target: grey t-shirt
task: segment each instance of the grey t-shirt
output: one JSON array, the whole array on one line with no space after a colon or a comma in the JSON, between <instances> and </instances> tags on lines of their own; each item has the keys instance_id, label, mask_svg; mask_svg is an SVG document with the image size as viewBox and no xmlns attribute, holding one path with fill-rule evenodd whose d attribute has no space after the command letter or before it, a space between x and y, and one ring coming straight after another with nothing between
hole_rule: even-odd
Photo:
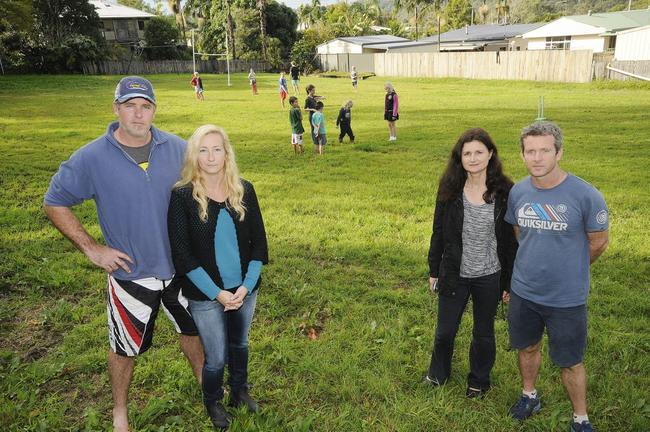
<instances>
[{"instance_id":1,"label":"grey t-shirt","mask_svg":"<svg viewBox=\"0 0 650 432\"><path fill-rule=\"evenodd\" d=\"M572 307L585 304L589 290L590 280L589 276L590 256L587 233L592 232L604 231L608 229L608 209L601 193L588 183L569 173L567 178L556 187L549 189L540 189L534 186L529 176L514 186L510 193L505 221L520 228L519 247L516 257L511 284L511 290L524 299L540 304L553 307Z\"/></svg>"},{"instance_id":2,"label":"grey t-shirt","mask_svg":"<svg viewBox=\"0 0 650 432\"><path fill-rule=\"evenodd\" d=\"M500 270L500 265L497 253L497 246L494 222L494 203L472 204L463 193L464 216L462 234L462 245L463 245L460 269L460 276L466 278L474 278L493 274Z\"/></svg>"},{"instance_id":3,"label":"grey t-shirt","mask_svg":"<svg viewBox=\"0 0 650 432\"><path fill-rule=\"evenodd\" d=\"M145 146L139 147L132 147L126 146L118 142L119 146L142 168L146 171L148 163L151 150L151 140Z\"/></svg>"}]
</instances>

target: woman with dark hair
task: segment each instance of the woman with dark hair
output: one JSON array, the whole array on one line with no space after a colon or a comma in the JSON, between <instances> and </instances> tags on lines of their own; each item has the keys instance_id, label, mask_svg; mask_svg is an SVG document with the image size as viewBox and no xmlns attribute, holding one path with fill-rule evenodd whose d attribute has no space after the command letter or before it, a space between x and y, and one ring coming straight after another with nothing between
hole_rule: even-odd
<instances>
[{"instance_id":1,"label":"woman with dark hair","mask_svg":"<svg viewBox=\"0 0 650 432\"><path fill-rule=\"evenodd\" d=\"M468 298L472 297L474 323L470 351L470 370L466 395L471 398L482 397L490 387L490 373L495 361L496 349L494 330L494 321L499 300L509 290L510 280L517 244L512 227L504 220L509 192L513 183L503 172L495 144L487 132L479 127L463 132L453 148L446 170L440 179L428 259L430 276L429 281L431 292L439 291L438 318L432 357L426 381L435 386L444 384L449 379L455 338Z\"/></svg>"}]
</instances>

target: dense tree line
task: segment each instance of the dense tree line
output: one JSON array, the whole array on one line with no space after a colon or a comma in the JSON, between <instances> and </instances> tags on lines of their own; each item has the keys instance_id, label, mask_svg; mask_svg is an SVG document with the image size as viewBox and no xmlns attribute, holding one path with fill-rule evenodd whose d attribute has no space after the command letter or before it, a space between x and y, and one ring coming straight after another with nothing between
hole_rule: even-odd
<instances>
[{"instance_id":1,"label":"dense tree line","mask_svg":"<svg viewBox=\"0 0 650 432\"><path fill-rule=\"evenodd\" d=\"M322 6L319 0L300 6L297 12L274 0L166 0L171 16L149 19L145 27L145 43L137 52L150 59L168 59L191 58L186 42L194 31L198 52L229 53L232 58L266 60L279 69L293 59L307 69L311 67L318 44L337 37L383 33L417 39L471 24L495 24L545 22L567 15L622 10L631 5L634 10L650 7L650 0L525 0L361 0ZM4 69L16 71L49 72L79 72L82 62L133 54L128 48L106 43L99 32L99 17L87 0L0 0L0 60ZM153 7L143 0L119 0L122 4L159 15L163 15L163 0L157 0Z\"/></svg>"}]
</instances>

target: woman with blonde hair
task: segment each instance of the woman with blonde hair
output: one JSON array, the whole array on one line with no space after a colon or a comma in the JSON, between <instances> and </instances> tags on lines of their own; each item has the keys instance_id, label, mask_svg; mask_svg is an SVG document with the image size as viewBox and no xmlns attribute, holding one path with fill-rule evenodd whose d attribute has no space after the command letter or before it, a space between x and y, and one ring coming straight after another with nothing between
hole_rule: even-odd
<instances>
[{"instance_id":1,"label":"woman with blonde hair","mask_svg":"<svg viewBox=\"0 0 650 432\"><path fill-rule=\"evenodd\" d=\"M398 96L393 86L390 82L387 82L384 87L385 92L386 90L385 100L385 104L384 119L388 121L389 135L389 141L396 141L397 139L395 122L399 119L399 115L398 111L399 105L398 100Z\"/></svg>"},{"instance_id":2,"label":"woman with blonde hair","mask_svg":"<svg viewBox=\"0 0 650 432\"><path fill-rule=\"evenodd\" d=\"M203 125L196 130L189 140L180 180L172 191L168 215L168 228L173 262L199 333L205 352L205 361L202 373L203 402L215 428L228 428L231 418L222 404L224 371L227 360L229 372L230 406L243 406L253 412L259 412L259 406L248 393L248 335L254 312L262 265L268 262L267 241L262 217L253 184L240 178L233 150L226 133L222 128L212 125Z\"/></svg>"}]
</instances>

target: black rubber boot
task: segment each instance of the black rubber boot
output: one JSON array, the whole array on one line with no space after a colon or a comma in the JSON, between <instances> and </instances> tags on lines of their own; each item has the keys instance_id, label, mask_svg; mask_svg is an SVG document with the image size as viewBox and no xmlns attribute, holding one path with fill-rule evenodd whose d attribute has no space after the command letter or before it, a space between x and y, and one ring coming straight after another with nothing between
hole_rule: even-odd
<instances>
[{"instance_id":1,"label":"black rubber boot","mask_svg":"<svg viewBox=\"0 0 650 432\"><path fill-rule=\"evenodd\" d=\"M209 417L214 427L221 430L227 430L230 424L231 418L230 414L227 413L222 403L219 401L205 406Z\"/></svg>"},{"instance_id":2,"label":"black rubber boot","mask_svg":"<svg viewBox=\"0 0 650 432\"><path fill-rule=\"evenodd\" d=\"M237 408L241 406L245 406L250 412L259 413L260 411L260 407L258 403L252 399L248 392L250 386L246 385L238 389L231 389L229 405L233 407Z\"/></svg>"}]
</instances>

